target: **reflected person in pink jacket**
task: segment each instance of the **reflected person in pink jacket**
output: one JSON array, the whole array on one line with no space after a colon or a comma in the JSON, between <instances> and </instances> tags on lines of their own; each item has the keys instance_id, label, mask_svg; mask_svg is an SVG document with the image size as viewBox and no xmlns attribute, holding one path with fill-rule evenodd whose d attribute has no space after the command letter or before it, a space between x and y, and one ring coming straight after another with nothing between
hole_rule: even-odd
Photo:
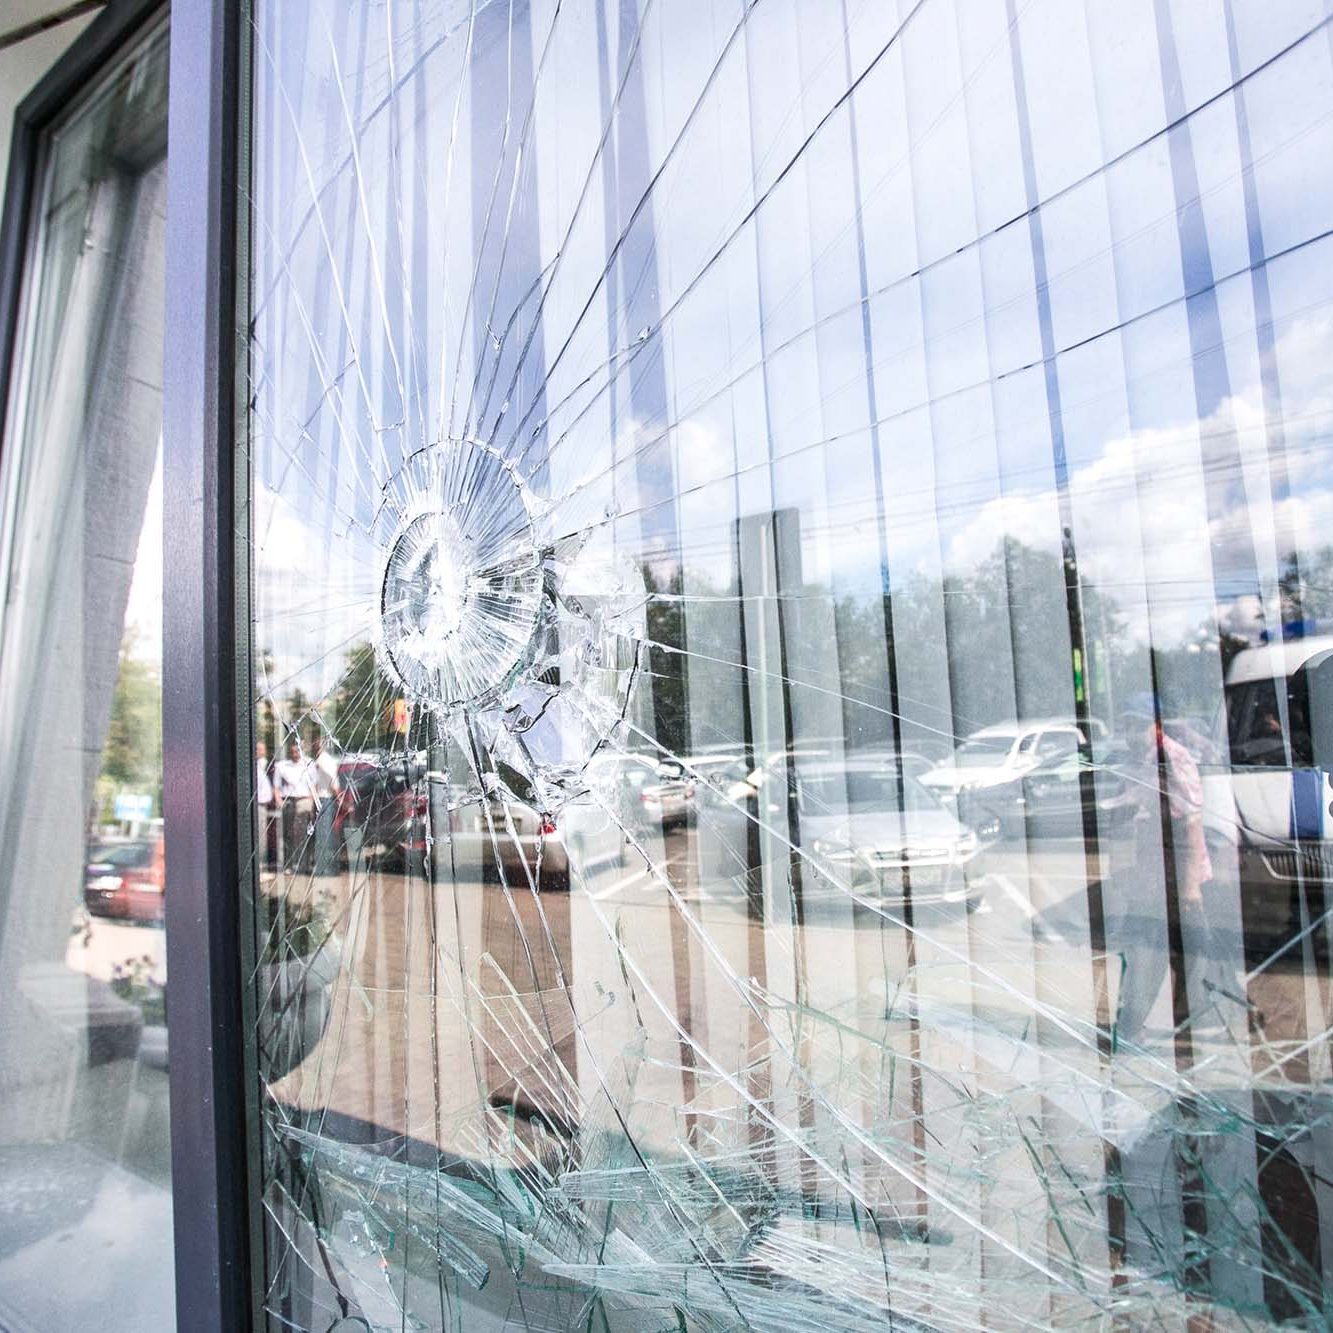
<instances>
[{"instance_id":1,"label":"reflected person in pink jacket","mask_svg":"<svg viewBox=\"0 0 1333 1333\"><path fill-rule=\"evenodd\" d=\"M1131 1037L1139 1032L1162 983L1167 979L1169 951L1177 984L1183 986L1187 972L1192 979L1189 999L1179 992L1173 1007L1188 1006L1190 1023L1196 1032L1217 1022L1220 1006L1229 1009L1234 985L1222 953L1222 941L1214 932L1209 921L1207 885L1214 879L1214 869L1204 832L1204 787L1198 764L1188 749L1164 730L1157 698L1147 693L1130 697L1121 713L1120 727L1141 776L1141 808L1136 859L1144 887L1156 877L1150 868L1165 858L1168 893L1173 886L1182 934L1179 945L1167 943L1164 922L1141 900L1124 940L1126 974L1119 1015L1121 1036Z\"/></svg>"},{"instance_id":2,"label":"reflected person in pink jacket","mask_svg":"<svg viewBox=\"0 0 1333 1333\"><path fill-rule=\"evenodd\" d=\"M1170 835L1176 874L1176 889L1182 903L1197 907L1204 905L1203 887L1214 875L1204 832L1203 814L1204 792L1198 765L1188 749L1165 731L1154 696L1145 694L1132 696L1122 715L1125 734L1140 761L1160 780L1153 783L1149 802L1160 802L1159 781L1165 788L1166 805L1170 819Z\"/></svg>"}]
</instances>

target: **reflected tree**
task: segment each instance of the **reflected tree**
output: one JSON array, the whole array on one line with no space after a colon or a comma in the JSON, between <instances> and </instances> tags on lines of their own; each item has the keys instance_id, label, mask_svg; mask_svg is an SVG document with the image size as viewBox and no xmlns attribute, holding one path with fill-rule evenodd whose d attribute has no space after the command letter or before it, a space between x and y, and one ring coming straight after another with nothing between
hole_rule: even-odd
<instances>
[{"instance_id":1,"label":"reflected tree","mask_svg":"<svg viewBox=\"0 0 1333 1333\"><path fill-rule=\"evenodd\" d=\"M1285 557L1279 577L1279 589L1282 618L1285 624L1305 619L1322 620L1333 618L1333 545L1326 545L1301 559L1292 551Z\"/></svg>"},{"instance_id":2,"label":"reflected tree","mask_svg":"<svg viewBox=\"0 0 1333 1333\"><path fill-rule=\"evenodd\" d=\"M100 804L107 805L118 791L152 793L155 809L160 809L161 785L161 680L156 666L136 655L135 632L129 627L122 643L117 679L113 695L106 741L104 746L98 795Z\"/></svg>"},{"instance_id":3,"label":"reflected tree","mask_svg":"<svg viewBox=\"0 0 1333 1333\"><path fill-rule=\"evenodd\" d=\"M385 749L389 747L393 734L393 706L399 692L379 665L373 645L368 642L359 642L346 653L346 667L331 701L330 717L333 734L342 748L349 751Z\"/></svg>"}]
</instances>

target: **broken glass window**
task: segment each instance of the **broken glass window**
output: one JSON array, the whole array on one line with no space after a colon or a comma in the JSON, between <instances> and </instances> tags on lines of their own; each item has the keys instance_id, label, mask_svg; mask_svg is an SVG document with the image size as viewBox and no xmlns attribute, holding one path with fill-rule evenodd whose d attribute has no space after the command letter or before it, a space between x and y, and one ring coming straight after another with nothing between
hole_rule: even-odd
<instances>
[{"instance_id":1,"label":"broken glass window","mask_svg":"<svg viewBox=\"0 0 1333 1333\"><path fill-rule=\"evenodd\" d=\"M1333 870L1333 578L1327 369L1333 344L1333 28L1297 7L768 0L462 0L442 5L255 2L248 206L248 504L240 536L251 587L253 985L261 1115L264 1310L272 1328L820 1329L1319 1324L1331 1310L1329 878Z\"/></svg>"}]
</instances>

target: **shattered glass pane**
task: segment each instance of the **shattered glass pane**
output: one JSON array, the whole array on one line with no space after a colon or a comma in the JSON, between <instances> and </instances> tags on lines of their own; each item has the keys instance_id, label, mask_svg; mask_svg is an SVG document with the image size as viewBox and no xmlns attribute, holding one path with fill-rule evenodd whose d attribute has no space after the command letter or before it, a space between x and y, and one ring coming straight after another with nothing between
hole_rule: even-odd
<instances>
[{"instance_id":1,"label":"shattered glass pane","mask_svg":"<svg viewBox=\"0 0 1333 1333\"><path fill-rule=\"evenodd\" d=\"M921 1329L1322 1325L1333 1313L1328 880L1333 873L1333 397L1333 25L1307 5L815 0L255 1L249 211L249 502L240 535L251 578L253 992L261 1110L263 1311L272 1329Z\"/></svg>"}]
</instances>

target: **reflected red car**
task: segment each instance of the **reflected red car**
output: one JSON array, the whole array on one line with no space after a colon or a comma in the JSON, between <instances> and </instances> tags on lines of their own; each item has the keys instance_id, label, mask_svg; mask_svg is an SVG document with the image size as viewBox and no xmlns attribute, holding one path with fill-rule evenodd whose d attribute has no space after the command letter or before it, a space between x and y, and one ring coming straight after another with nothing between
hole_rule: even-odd
<instances>
[{"instance_id":1,"label":"reflected red car","mask_svg":"<svg viewBox=\"0 0 1333 1333\"><path fill-rule=\"evenodd\" d=\"M334 827L336 840L345 861L349 830L359 829L364 853L404 864L425 854L428 799L423 784L424 766L415 758L396 758L383 762L362 758L348 758L339 763L340 793L337 799Z\"/></svg>"},{"instance_id":2,"label":"reflected red car","mask_svg":"<svg viewBox=\"0 0 1333 1333\"><path fill-rule=\"evenodd\" d=\"M165 863L164 837L160 835L153 839L103 845L85 865L84 903L86 909L92 916L148 924L161 924L164 920Z\"/></svg>"}]
</instances>

